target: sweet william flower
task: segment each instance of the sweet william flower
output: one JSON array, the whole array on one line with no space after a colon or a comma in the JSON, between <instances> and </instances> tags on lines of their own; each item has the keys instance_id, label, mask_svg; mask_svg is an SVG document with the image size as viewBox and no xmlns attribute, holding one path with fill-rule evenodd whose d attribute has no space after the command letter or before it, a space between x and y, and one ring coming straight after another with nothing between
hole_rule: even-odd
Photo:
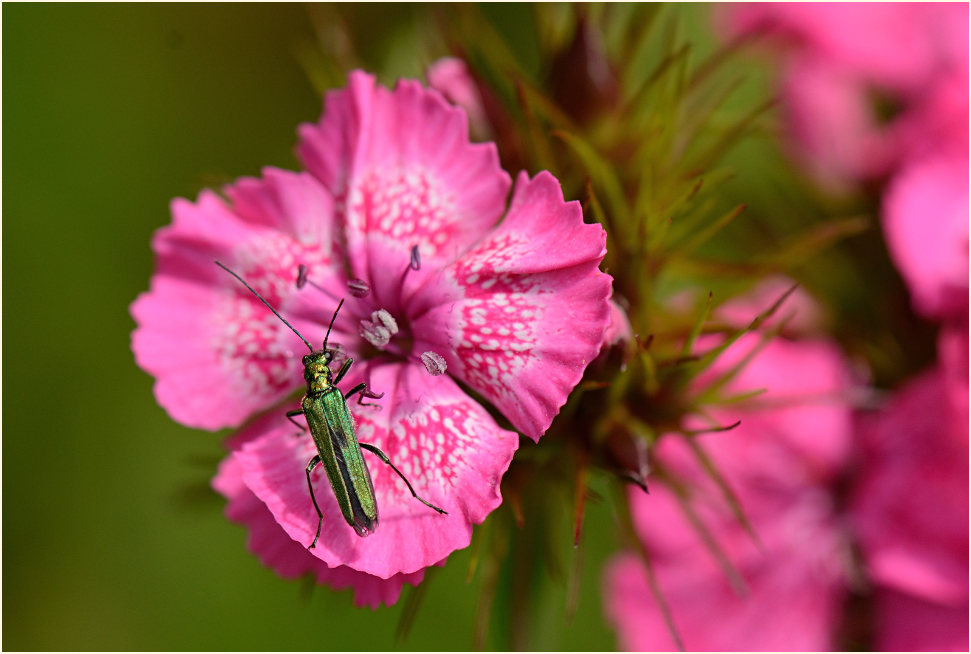
<instances>
[{"instance_id":1,"label":"sweet william flower","mask_svg":"<svg viewBox=\"0 0 971 654\"><path fill-rule=\"evenodd\" d=\"M366 452L379 509L379 528L367 538L359 538L343 520L323 474L315 475L316 496L325 517L319 541L308 553L330 569L356 571L388 582L379 601L390 601L410 576L469 543L472 528L500 503L499 483L519 442L516 433L499 427L491 415L459 386L460 381L489 401L522 433L538 441L599 349L609 320L610 278L597 269L606 249L602 227L584 224L578 202L567 202L551 174L519 175L508 206L509 177L500 169L494 145L469 143L466 115L414 81L401 81L393 91L378 86L370 75L354 72L347 88L329 93L320 123L301 126L298 153L308 173L266 169L259 179L243 179L224 189L225 199L205 190L196 202L174 201L172 225L159 231L152 242L159 262L150 291L135 301L133 347L139 365L157 377L156 398L179 422L211 429L236 425L270 407L267 419L254 421L235 444L214 485L230 499L230 518L248 523L261 559L287 577L297 570L322 571L291 547L294 558L273 555L285 537L304 547L312 541L318 523L302 471L315 452L311 439L283 417L303 385L300 357L307 346L242 286L211 262L217 259L241 275L310 341L320 342L340 298L346 299L328 341L356 360L340 387L346 391L363 381L382 398L349 402L359 440L381 448L408 478L420 496L449 512L441 516L415 500L392 470ZM256 537L274 528L258 510L244 517L244 507L258 501L273 520L277 536Z\"/></svg>"}]
</instances>

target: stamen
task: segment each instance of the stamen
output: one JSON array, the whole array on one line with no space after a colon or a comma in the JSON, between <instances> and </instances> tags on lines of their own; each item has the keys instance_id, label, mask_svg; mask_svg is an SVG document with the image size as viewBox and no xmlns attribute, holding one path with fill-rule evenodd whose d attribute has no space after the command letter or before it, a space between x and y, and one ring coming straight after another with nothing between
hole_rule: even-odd
<instances>
[{"instance_id":1,"label":"stamen","mask_svg":"<svg viewBox=\"0 0 971 654\"><path fill-rule=\"evenodd\" d=\"M364 298L369 294L370 290L369 284L363 280L355 278L353 278L348 281L348 287L351 295L357 298Z\"/></svg>"},{"instance_id":2,"label":"stamen","mask_svg":"<svg viewBox=\"0 0 971 654\"><path fill-rule=\"evenodd\" d=\"M410 271L417 271L421 268L420 254L419 256L418 244L412 246L410 253L410 260L408 265L404 270L400 277L398 282L399 292L400 293L404 286L405 279Z\"/></svg>"},{"instance_id":3,"label":"stamen","mask_svg":"<svg viewBox=\"0 0 971 654\"><path fill-rule=\"evenodd\" d=\"M382 348L390 342L390 332L382 326L373 324L372 322L362 320L359 333L361 337L372 345L378 348Z\"/></svg>"},{"instance_id":4,"label":"stamen","mask_svg":"<svg viewBox=\"0 0 971 654\"><path fill-rule=\"evenodd\" d=\"M372 322L383 325L392 335L396 334L399 330L396 322L392 315L387 311L383 309L372 312L371 317Z\"/></svg>"},{"instance_id":5,"label":"stamen","mask_svg":"<svg viewBox=\"0 0 971 654\"><path fill-rule=\"evenodd\" d=\"M303 264L299 264L296 282L296 288L301 289L308 284L321 292L334 299L335 301L339 299L332 293L318 285L309 279L309 270L307 266Z\"/></svg>"},{"instance_id":6,"label":"stamen","mask_svg":"<svg viewBox=\"0 0 971 654\"><path fill-rule=\"evenodd\" d=\"M446 371L447 365L446 360L442 356L435 352L431 351L425 351L420 357L425 367L427 372L433 376L438 376L442 374Z\"/></svg>"},{"instance_id":7,"label":"stamen","mask_svg":"<svg viewBox=\"0 0 971 654\"><path fill-rule=\"evenodd\" d=\"M362 338L377 348L382 348L388 344L392 336L398 333L399 329L395 320L389 312L383 309L379 309L371 313L371 320L361 320L359 334Z\"/></svg>"}]
</instances>

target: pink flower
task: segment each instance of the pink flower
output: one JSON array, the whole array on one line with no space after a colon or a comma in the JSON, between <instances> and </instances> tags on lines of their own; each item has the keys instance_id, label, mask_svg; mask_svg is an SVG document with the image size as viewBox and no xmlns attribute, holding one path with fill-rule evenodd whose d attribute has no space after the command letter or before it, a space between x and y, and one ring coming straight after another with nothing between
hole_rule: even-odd
<instances>
[{"instance_id":1,"label":"pink flower","mask_svg":"<svg viewBox=\"0 0 971 654\"><path fill-rule=\"evenodd\" d=\"M690 523L669 486L655 481L648 496L636 488L630 492L635 527L650 554L661 590L686 648L700 650L832 650L834 630L839 621L849 558L832 488L848 463L851 433L849 411L839 398L849 386L849 377L838 349L824 342L791 342L776 338L751 360L725 390L729 394L765 388L767 392L734 408L712 409L712 419L726 425L740 418L742 424L732 431L705 435L697 440L735 492L763 547L761 551L737 520L717 487L710 481L683 438L664 436L654 451L656 467L673 473L690 493L689 502L740 577L734 584ZM610 564L606 577L607 614L618 629L621 648L633 650L669 650L675 645L649 588L643 564L635 555L621 555ZM759 335L748 335L730 348L716 364L719 371L729 369L758 347Z\"/></svg>"},{"instance_id":2,"label":"pink flower","mask_svg":"<svg viewBox=\"0 0 971 654\"><path fill-rule=\"evenodd\" d=\"M968 482L967 396L962 404L953 404L948 387L951 381L938 369L917 377L900 390L885 411L861 420L866 457L854 495L852 515L869 577L876 588L876 646L883 650L968 650Z\"/></svg>"},{"instance_id":3,"label":"pink flower","mask_svg":"<svg viewBox=\"0 0 971 654\"><path fill-rule=\"evenodd\" d=\"M883 200L884 229L890 253L911 289L915 309L925 316L940 319L968 312L968 4L963 3L767 3L731 6L718 16L723 31L736 36L764 35L781 44L787 56L783 60L782 100L792 156L803 164L821 184L833 190L865 180L891 178ZM879 94L896 106L896 114L880 122L875 107Z\"/></svg>"},{"instance_id":4,"label":"pink flower","mask_svg":"<svg viewBox=\"0 0 971 654\"><path fill-rule=\"evenodd\" d=\"M875 598L875 640L874 649L883 651L968 651L968 605L950 606L923 600L916 596L889 590L881 590Z\"/></svg>"},{"instance_id":5,"label":"pink flower","mask_svg":"<svg viewBox=\"0 0 971 654\"><path fill-rule=\"evenodd\" d=\"M753 288L743 295L735 297L714 309L713 318L737 329L749 325L760 313L764 312L795 286L778 310L763 323L763 329L781 327L783 335L793 338L820 332L824 322L823 310L813 297L801 286L797 286L795 280L782 276L774 276L763 279Z\"/></svg>"},{"instance_id":6,"label":"pink flower","mask_svg":"<svg viewBox=\"0 0 971 654\"><path fill-rule=\"evenodd\" d=\"M782 91L783 108L794 156L804 164L818 181L830 188L839 188L848 182L883 177L914 152L938 141L942 126L963 125L966 157L967 146L968 5L957 3L761 3L730 6L716 13L717 29L731 36L766 36L784 51ZM943 89L960 85L963 79L963 112L940 114ZM875 106L880 95L898 108L898 114L882 125Z\"/></svg>"},{"instance_id":7,"label":"pink flower","mask_svg":"<svg viewBox=\"0 0 971 654\"><path fill-rule=\"evenodd\" d=\"M966 312L963 317L952 319L943 325L938 337L938 362L943 378L943 383L948 396L949 405L957 417L953 424L958 430L961 426L960 416L968 416L969 412L969 330L968 315ZM967 441L969 425L964 421L964 440Z\"/></svg>"},{"instance_id":8,"label":"pink flower","mask_svg":"<svg viewBox=\"0 0 971 654\"><path fill-rule=\"evenodd\" d=\"M605 251L605 234L600 226L584 224L578 202L564 202L558 182L548 173L518 177L507 209L508 176L500 168L493 144L469 144L465 114L416 82L402 80L393 91L376 85L372 76L354 72L347 88L329 93L320 123L301 126L298 153L308 173L266 169L260 179L241 179L224 190L227 201L205 190L196 202L173 201L173 224L154 235L158 266L150 290L134 303L133 349L139 365L157 377L156 397L174 418L185 424L212 429L236 425L270 407L268 416L247 426L214 484L230 499L230 515L248 524L262 559L286 576L308 569L330 583L353 583L362 602L393 601L402 582L417 583L419 571L470 543L471 529L500 503L499 483L518 445L518 434L499 427L489 413L460 388L459 381L478 392L528 436L538 441L599 349L608 323L611 278L597 269ZM342 576L340 582L302 555L276 556L284 532L300 548L311 543L318 524L303 471L315 451L310 439L283 416L304 385L299 354L307 346L242 286L211 262L216 258L238 273L310 340L322 338L340 297L346 300L329 338L356 361L340 385L345 391L364 381L383 397L367 407L349 400L359 439L382 449L409 479L419 495L449 512L441 516L415 500L394 472L367 453L380 515L380 528L368 538L357 537L343 519L319 472L315 492L325 517L319 543L308 555ZM378 595L362 595L361 577L346 570L389 580ZM266 516L246 508L261 502L279 531L268 530ZM295 284L301 264L310 283L299 290Z\"/></svg>"},{"instance_id":9,"label":"pink flower","mask_svg":"<svg viewBox=\"0 0 971 654\"><path fill-rule=\"evenodd\" d=\"M925 316L939 318L967 315L968 305L969 227L968 159L966 150L963 155L942 156L922 159L905 166L893 180L884 196L883 223L889 251L893 260L910 288L914 307Z\"/></svg>"},{"instance_id":10,"label":"pink flower","mask_svg":"<svg viewBox=\"0 0 971 654\"><path fill-rule=\"evenodd\" d=\"M967 64L968 10L966 3L743 3L722 8L715 17L719 31L734 36L766 36L789 49L806 51L832 62L869 83L901 93L919 93L924 89L928 79L940 71L954 69Z\"/></svg>"},{"instance_id":11,"label":"pink flower","mask_svg":"<svg viewBox=\"0 0 971 654\"><path fill-rule=\"evenodd\" d=\"M941 156L946 156L967 159L969 135L969 88L968 69L936 76L933 83L919 96L909 103L908 108L893 125L895 141L900 151L899 158L905 162ZM965 39L965 50L968 43Z\"/></svg>"},{"instance_id":12,"label":"pink flower","mask_svg":"<svg viewBox=\"0 0 971 654\"><path fill-rule=\"evenodd\" d=\"M849 181L878 178L891 170L897 156L897 150L893 132L879 125L873 113L872 98L856 76L847 72L844 68L820 57L803 55L794 57L788 63L781 85L782 110L786 135L786 145L789 155L806 169L818 183L828 189L839 190Z\"/></svg>"}]
</instances>

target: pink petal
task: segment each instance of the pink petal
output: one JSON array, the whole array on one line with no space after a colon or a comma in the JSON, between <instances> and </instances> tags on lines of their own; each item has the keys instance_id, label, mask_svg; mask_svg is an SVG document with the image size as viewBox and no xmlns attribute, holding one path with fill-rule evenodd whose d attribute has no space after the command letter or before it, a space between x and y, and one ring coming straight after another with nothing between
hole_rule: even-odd
<instances>
[{"instance_id":1,"label":"pink petal","mask_svg":"<svg viewBox=\"0 0 971 654\"><path fill-rule=\"evenodd\" d=\"M773 276L760 281L755 287L745 294L735 297L716 308L713 312L713 317L735 328L747 327L757 316L766 311L788 291L795 285L794 280L781 276ZM797 286L771 317L763 323L765 329L776 328L784 324L783 333L786 337L804 336L820 332L824 323L822 306L801 286Z\"/></svg>"},{"instance_id":2,"label":"pink petal","mask_svg":"<svg viewBox=\"0 0 971 654\"><path fill-rule=\"evenodd\" d=\"M853 498L853 514L864 557L872 579L878 584L930 601L955 606L968 605L968 453L966 408L950 405L945 376L937 370L919 376L900 391L886 410L861 422L867 462Z\"/></svg>"},{"instance_id":3,"label":"pink petal","mask_svg":"<svg viewBox=\"0 0 971 654\"><path fill-rule=\"evenodd\" d=\"M330 218L326 193L309 176L268 170L269 181L264 186L257 180L245 180L227 192L240 202L240 210L228 206L213 193L205 190L195 204L179 198L172 203L173 224L158 231L152 242L159 261L149 292L142 294L130 308L137 325L131 344L139 366L156 377L155 393L160 404L178 421L191 426L213 429L240 424L248 415L277 402L303 384L299 354L306 346L244 287L212 262L217 259L234 269L308 337L319 336L330 317L331 304L325 306L319 298L295 288L297 265L303 262L334 277L329 244L322 242L327 230L306 228L307 219L285 218L279 207L298 208L324 225ZM279 231L288 225L296 231Z\"/></svg>"},{"instance_id":4,"label":"pink petal","mask_svg":"<svg viewBox=\"0 0 971 654\"><path fill-rule=\"evenodd\" d=\"M610 310L608 327L604 333L602 347L606 348L618 343L623 343L631 341L633 332L626 311L617 302L612 299L610 301Z\"/></svg>"},{"instance_id":5,"label":"pink petal","mask_svg":"<svg viewBox=\"0 0 971 654\"><path fill-rule=\"evenodd\" d=\"M256 225L264 225L293 237L303 245L318 249L324 260L331 263L341 253L333 251L336 237L336 224L331 218L333 211L333 199L313 177L306 173L295 173L268 167L264 169L262 178L241 178L226 188L226 193L233 205L235 213L244 220Z\"/></svg>"},{"instance_id":6,"label":"pink petal","mask_svg":"<svg viewBox=\"0 0 971 654\"><path fill-rule=\"evenodd\" d=\"M885 195L883 217L884 229L890 254L911 290L914 307L923 315L938 318L950 315L967 315L968 300L969 234L968 227L969 205L967 150L963 156L945 156L917 161L907 166L895 177Z\"/></svg>"},{"instance_id":7,"label":"pink petal","mask_svg":"<svg viewBox=\"0 0 971 654\"><path fill-rule=\"evenodd\" d=\"M969 330L968 315L964 314L963 318L955 319L943 325L938 337L938 361L943 377L943 382L952 412L956 438L960 442L968 443L969 387Z\"/></svg>"},{"instance_id":8,"label":"pink petal","mask_svg":"<svg viewBox=\"0 0 971 654\"><path fill-rule=\"evenodd\" d=\"M354 275L371 283L382 301L399 294L399 271L406 269L412 247L417 245L423 269L408 276L409 287L434 274L436 269L471 246L499 219L510 182L507 174L501 170L494 144L470 144L466 116L463 110L449 105L436 91L426 90L417 81L401 80L392 92L375 84L374 77L358 71L351 73L347 89L327 93L325 113L318 124L301 126L298 153L306 166L340 201L345 221L349 261ZM384 259L369 249L375 244L396 245L397 261Z\"/></svg>"},{"instance_id":9,"label":"pink petal","mask_svg":"<svg viewBox=\"0 0 971 654\"><path fill-rule=\"evenodd\" d=\"M824 59L810 55L797 57L786 67L781 92L791 154L806 167L818 182L834 190L839 190L848 183L863 179L873 179L888 172L896 154L893 136L878 126L872 111L869 90L857 79L838 66Z\"/></svg>"},{"instance_id":10,"label":"pink petal","mask_svg":"<svg viewBox=\"0 0 971 654\"><path fill-rule=\"evenodd\" d=\"M829 650L833 647L832 637L839 622L844 582L842 569L845 557L831 512L810 493L789 497L789 505L751 516L765 549L760 553L714 493L700 501L703 520L744 580L745 590L736 591L679 509L670 491L655 484L648 496L638 489L630 493L642 537L648 544L660 587L687 650L743 651L752 650L810 651ZM604 591L608 616L616 626L623 649L639 651L670 650L676 647L648 586L644 564L634 555L617 556L608 568ZM679 547L654 547L657 536L669 544L677 540ZM757 499L750 494L742 499L748 510Z\"/></svg>"},{"instance_id":11,"label":"pink petal","mask_svg":"<svg viewBox=\"0 0 971 654\"><path fill-rule=\"evenodd\" d=\"M356 421L359 440L378 446L407 477L419 495L449 512L442 516L414 499L394 472L369 453L365 453L373 481L379 510L379 525L374 534L362 539L345 523L322 471L315 474L315 494L325 517L319 541L312 554L331 566L345 566L385 579L400 573L409 574L442 561L449 553L469 545L472 525L480 523L501 501L498 485L519 443L515 433L500 429L485 411L461 391L447 375L431 377L420 364L374 364L354 369L346 380L347 388L366 378L373 390L386 393L379 410L349 402ZM277 424L267 429L233 455L241 465L245 484L264 502L288 535L299 543L310 544L318 524L306 484L304 468L315 452L310 437L300 433L281 416Z\"/></svg>"},{"instance_id":12,"label":"pink petal","mask_svg":"<svg viewBox=\"0 0 971 654\"><path fill-rule=\"evenodd\" d=\"M509 211L501 224L478 245L422 289L410 305L416 338L423 342L416 350L433 350L446 357L449 372L470 385L503 412L517 428L536 441L545 431L590 362L597 356L609 321L611 278L598 269L605 252L605 233L599 225L584 224L578 202L564 202L558 182L546 171L529 180L525 172L519 175Z\"/></svg>"},{"instance_id":13,"label":"pink petal","mask_svg":"<svg viewBox=\"0 0 971 654\"><path fill-rule=\"evenodd\" d=\"M430 87L440 92L449 102L462 108L468 113L473 132L482 133L488 133L489 126L481 94L464 61L454 57L445 57L435 61L427 70L426 75Z\"/></svg>"},{"instance_id":14,"label":"pink petal","mask_svg":"<svg viewBox=\"0 0 971 654\"><path fill-rule=\"evenodd\" d=\"M916 597L889 591L880 591L875 600L875 648L880 651L969 651L968 603L965 599L964 605L950 606L924 601Z\"/></svg>"},{"instance_id":15,"label":"pink petal","mask_svg":"<svg viewBox=\"0 0 971 654\"><path fill-rule=\"evenodd\" d=\"M274 520L269 510L243 483L242 469L235 457L229 456L220 464L219 471L212 483L214 489L227 498L226 516L232 521L246 526L249 532L248 547L260 560L283 578L294 579L310 573L321 583L337 590L354 588L355 605L376 608L382 604L389 606L396 602L405 583L416 586L422 581L424 570L407 575L399 574L385 580L345 567L330 568L322 561L308 552L306 548L289 537Z\"/></svg>"},{"instance_id":16,"label":"pink petal","mask_svg":"<svg viewBox=\"0 0 971 654\"><path fill-rule=\"evenodd\" d=\"M767 34L787 45L804 49L829 60L849 73L900 91L916 92L936 70L967 60L968 9L966 4L956 3L760 3L725 6L718 16L720 30L736 34Z\"/></svg>"},{"instance_id":17,"label":"pink petal","mask_svg":"<svg viewBox=\"0 0 971 654\"><path fill-rule=\"evenodd\" d=\"M713 423L694 421L687 427L700 428L730 424L741 418L742 425L727 434L713 434L702 438L714 450L724 449L724 467L740 474L762 475L775 470L779 479L791 478L794 484L820 482L838 474L848 459L852 442L852 427L849 401L853 380L840 349L828 341L788 341L777 337L762 347L760 334L748 334L741 338L718 358L712 372L699 380L699 385L705 385L720 373L731 369L755 351L763 347L728 384L724 390L727 395L749 393L764 388L766 392L740 403L709 410ZM797 464L801 472L781 473L778 468L785 460Z\"/></svg>"},{"instance_id":18,"label":"pink petal","mask_svg":"<svg viewBox=\"0 0 971 654\"><path fill-rule=\"evenodd\" d=\"M962 70L952 71L935 77L921 95L917 97L894 124L895 137L900 143L901 153L900 158L904 161L912 161L951 153L956 158L968 159L969 113L969 86L968 71L966 67ZM965 52L969 46L965 39Z\"/></svg>"}]
</instances>

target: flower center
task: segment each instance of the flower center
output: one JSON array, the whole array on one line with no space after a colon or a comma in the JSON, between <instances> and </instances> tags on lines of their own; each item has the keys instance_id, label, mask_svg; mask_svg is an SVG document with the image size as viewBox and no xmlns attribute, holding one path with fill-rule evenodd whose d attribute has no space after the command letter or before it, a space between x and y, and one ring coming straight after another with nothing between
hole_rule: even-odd
<instances>
[{"instance_id":1,"label":"flower center","mask_svg":"<svg viewBox=\"0 0 971 654\"><path fill-rule=\"evenodd\" d=\"M372 285L368 281L352 277L347 283L349 293L356 302L358 308L355 312L358 316L370 310L369 317L359 319L358 334L367 345L360 354L365 359L382 353L421 363L429 374L436 376L444 373L447 366L446 360L441 354L431 351L424 352L419 355L412 352L414 342L406 324L400 325L391 310L379 305L375 308L377 298L371 295ZM417 244L410 249L408 263L402 273L399 288L404 284L404 280L409 272L420 270L421 262ZM301 289L304 285L309 284L328 295L333 295L309 279L306 266L301 265L298 270L297 284ZM395 298L384 298L396 307ZM341 345L334 343L332 349L336 351Z\"/></svg>"}]
</instances>

